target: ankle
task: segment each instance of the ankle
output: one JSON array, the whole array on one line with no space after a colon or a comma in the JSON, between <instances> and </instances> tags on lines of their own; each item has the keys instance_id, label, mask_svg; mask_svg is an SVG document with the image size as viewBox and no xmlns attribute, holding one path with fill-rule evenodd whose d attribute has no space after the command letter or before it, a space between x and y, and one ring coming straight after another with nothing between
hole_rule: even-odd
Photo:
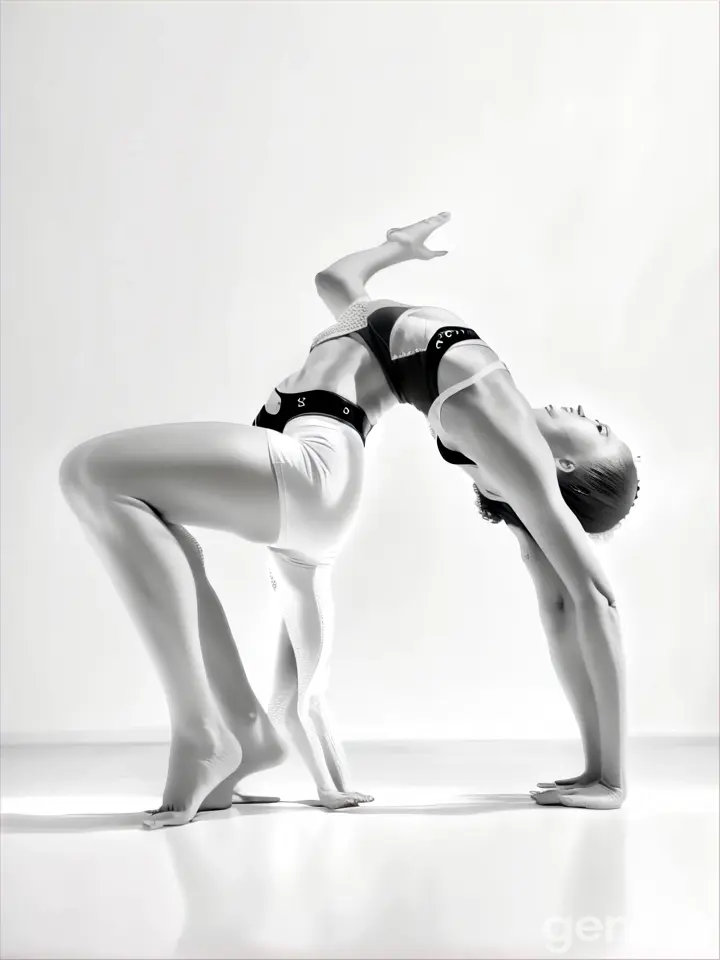
<instances>
[{"instance_id":1,"label":"ankle","mask_svg":"<svg viewBox=\"0 0 720 960\"><path fill-rule=\"evenodd\" d=\"M623 772L615 768L609 769L604 769L598 778L599 782L614 790L624 791L626 783L626 778Z\"/></svg>"},{"instance_id":2,"label":"ankle","mask_svg":"<svg viewBox=\"0 0 720 960\"><path fill-rule=\"evenodd\" d=\"M171 719L171 730L172 740L199 746L204 746L217 743L227 736L228 728L220 716L214 717L183 716Z\"/></svg>"},{"instance_id":3,"label":"ankle","mask_svg":"<svg viewBox=\"0 0 720 960\"><path fill-rule=\"evenodd\" d=\"M226 722L229 728L234 730L238 729L251 731L261 729L266 725L270 725L270 720L265 710L258 703L250 711L245 707L235 710L231 709L226 716Z\"/></svg>"}]
</instances>

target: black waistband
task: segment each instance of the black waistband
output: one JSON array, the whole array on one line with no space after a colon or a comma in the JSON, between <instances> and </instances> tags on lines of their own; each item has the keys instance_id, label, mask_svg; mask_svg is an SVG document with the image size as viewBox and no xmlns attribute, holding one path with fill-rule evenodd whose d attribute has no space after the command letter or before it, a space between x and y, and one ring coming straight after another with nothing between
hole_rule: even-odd
<instances>
[{"instance_id":1,"label":"black waistband","mask_svg":"<svg viewBox=\"0 0 720 960\"><path fill-rule=\"evenodd\" d=\"M282 432L289 421L303 415L322 415L347 423L357 431L364 443L372 427L371 423L362 408L341 396L330 391L320 390L311 390L298 393L283 393L276 390L281 402L278 412L270 414L263 405L252 425Z\"/></svg>"},{"instance_id":2,"label":"black waistband","mask_svg":"<svg viewBox=\"0 0 720 960\"><path fill-rule=\"evenodd\" d=\"M444 326L437 329L430 338L425 349L409 355L393 359L390 348L390 341L394 324L404 313L413 308L405 305L379 307L368 315L366 327L355 332L364 340L382 369L392 392L401 403L409 403L426 415L438 395L437 374L441 358L452 345L467 340L482 340L474 329L461 326Z\"/></svg>"}]
</instances>

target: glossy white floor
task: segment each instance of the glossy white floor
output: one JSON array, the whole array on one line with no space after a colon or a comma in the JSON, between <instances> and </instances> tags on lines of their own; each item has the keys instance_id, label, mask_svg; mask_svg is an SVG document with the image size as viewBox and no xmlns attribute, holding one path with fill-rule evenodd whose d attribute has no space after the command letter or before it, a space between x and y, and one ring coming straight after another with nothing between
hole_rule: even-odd
<instances>
[{"instance_id":1,"label":"glossy white floor","mask_svg":"<svg viewBox=\"0 0 720 960\"><path fill-rule=\"evenodd\" d=\"M246 782L250 790L281 794L283 803L204 814L188 826L151 832L140 828L141 810L156 801L162 786L167 746L7 747L3 752L3 807L1 953L3 960L54 958L503 958L570 957L718 957L718 896L717 743L634 742L631 752L632 793L623 810L605 813L536 806L526 794L536 781L578 772L576 744L530 742L349 744L355 787L375 794L375 803L335 814L304 803L314 792L295 761Z\"/></svg>"}]
</instances>

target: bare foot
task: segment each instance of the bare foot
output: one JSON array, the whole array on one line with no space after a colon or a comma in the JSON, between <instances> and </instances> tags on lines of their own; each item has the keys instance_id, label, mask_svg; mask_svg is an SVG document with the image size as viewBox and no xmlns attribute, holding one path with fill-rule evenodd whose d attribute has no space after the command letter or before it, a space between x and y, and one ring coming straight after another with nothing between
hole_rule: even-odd
<instances>
[{"instance_id":1,"label":"bare foot","mask_svg":"<svg viewBox=\"0 0 720 960\"><path fill-rule=\"evenodd\" d=\"M242 747L242 760L237 768L205 798L199 809L202 811L227 809L234 803L267 803L278 802L280 798L275 796L256 796L239 793L237 789L239 782L249 775L278 765L287 757L287 749L267 716L261 714L251 726L236 726L234 732Z\"/></svg>"},{"instance_id":2,"label":"bare foot","mask_svg":"<svg viewBox=\"0 0 720 960\"><path fill-rule=\"evenodd\" d=\"M427 248L424 244L430 234L448 222L451 216L450 212L444 212L437 215L407 226L398 228L391 228L386 235L386 240L397 242L409 247L414 256L418 259L427 260L446 255L448 251L434 251Z\"/></svg>"},{"instance_id":3,"label":"bare foot","mask_svg":"<svg viewBox=\"0 0 720 960\"><path fill-rule=\"evenodd\" d=\"M620 808L624 800L624 792L621 788L608 785L598 780L590 784L579 786L560 787L541 792L531 791L531 795L534 801L540 805L560 805L593 809L607 810Z\"/></svg>"},{"instance_id":4,"label":"bare foot","mask_svg":"<svg viewBox=\"0 0 720 960\"><path fill-rule=\"evenodd\" d=\"M354 791L344 791L343 794L345 796L357 800L358 803L366 803L374 801L374 797L370 795Z\"/></svg>"},{"instance_id":5,"label":"bare foot","mask_svg":"<svg viewBox=\"0 0 720 960\"><path fill-rule=\"evenodd\" d=\"M162 804L156 811L150 811L151 818L142 822L149 828L183 825L191 821L199 810L203 800L239 766L242 758L242 749L236 737L225 729L199 731L191 736L174 736L171 744L167 778Z\"/></svg>"},{"instance_id":6,"label":"bare foot","mask_svg":"<svg viewBox=\"0 0 720 960\"><path fill-rule=\"evenodd\" d=\"M361 801L357 798L358 794L348 794L339 792L334 790L330 791L323 791L317 790L321 805L329 809L338 809L357 806Z\"/></svg>"},{"instance_id":7,"label":"bare foot","mask_svg":"<svg viewBox=\"0 0 720 960\"><path fill-rule=\"evenodd\" d=\"M541 782L536 785L543 789L554 789L558 787L581 786L586 786L599 780L598 774L592 773L584 773L576 777L556 780L551 782Z\"/></svg>"}]
</instances>

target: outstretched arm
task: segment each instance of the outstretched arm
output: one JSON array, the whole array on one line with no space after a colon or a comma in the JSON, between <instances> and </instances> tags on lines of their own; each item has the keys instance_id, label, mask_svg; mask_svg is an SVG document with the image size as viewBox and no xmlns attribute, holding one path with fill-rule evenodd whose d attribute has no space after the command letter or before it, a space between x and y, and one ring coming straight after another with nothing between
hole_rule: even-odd
<instances>
[{"instance_id":1,"label":"outstretched arm","mask_svg":"<svg viewBox=\"0 0 720 960\"><path fill-rule=\"evenodd\" d=\"M445 255L446 251L430 251L424 244L429 235L450 220L450 213L443 213L403 228L394 228L388 231L386 241L381 245L343 257L317 274L315 278L316 290L336 320L348 306L359 299L370 299L365 284L379 271L395 264L416 259L426 260Z\"/></svg>"},{"instance_id":2,"label":"outstretched arm","mask_svg":"<svg viewBox=\"0 0 720 960\"><path fill-rule=\"evenodd\" d=\"M268 713L280 729L288 733L302 755L303 749L298 740L303 734L298 707L298 674L296 657L284 618L281 623L273 691ZM335 738L329 709L324 695L317 694L308 713L320 746L330 779L336 791L355 799L372 800L370 796L353 792L350 788L347 773L347 764L341 743ZM310 740L309 734L305 732L305 739ZM328 783L322 782L325 789Z\"/></svg>"},{"instance_id":3,"label":"outstretched arm","mask_svg":"<svg viewBox=\"0 0 720 960\"><path fill-rule=\"evenodd\" d=\"M624 798L625 710L623 669L619 617L612 588L605 573L592 551L579 521L565 503L559 489L555 463L549 447L539 431L526 401L483 404L476 388L470 386L448 398L442 412L443 426L465 455L477 463L483 463L488 480L511 506L558 574L574 603L580 649L589 674L598 710L601 754L601 778L589 786L568 788L574 795L535 800L606 809L620 806Z\"/></svg>"},{"instance_id":4,"label":"outstretched arm","mask_svg":"<svg viewBox=\"0 0 720 960\"><path fill-rule=\"evenodd\" d=\"M357 793L348 789L345 770L346 764L342 749L332 732L325 698L333 624L333 609L329 566L305 563L273 550L272 555L273 584L280 602L283 619L273 695L268 710L270 718L290 736L315 782L319 798L324 805L333 808L356 805L373 799L370 795Z\"/></svg>"},{"instance_id":5,"label":"outstretched arm","mask_svg":"<svg viewBox=\"0 0 720 960\"><path fill-rule=\"evenodd\" d=\"M518 541L524 566L531 576L536 592L541 623L548 642L551 659L557 676L574 713L580 730L585 758L585 771L578 777L540 784L544 787L550 787L587 784L600 779L600 738L597 706L588 670L583 658L578 636L578 625L574 601L558 575L533 538L523 529L515 525L507 526Z\"/></svg>"}]
</instances>

